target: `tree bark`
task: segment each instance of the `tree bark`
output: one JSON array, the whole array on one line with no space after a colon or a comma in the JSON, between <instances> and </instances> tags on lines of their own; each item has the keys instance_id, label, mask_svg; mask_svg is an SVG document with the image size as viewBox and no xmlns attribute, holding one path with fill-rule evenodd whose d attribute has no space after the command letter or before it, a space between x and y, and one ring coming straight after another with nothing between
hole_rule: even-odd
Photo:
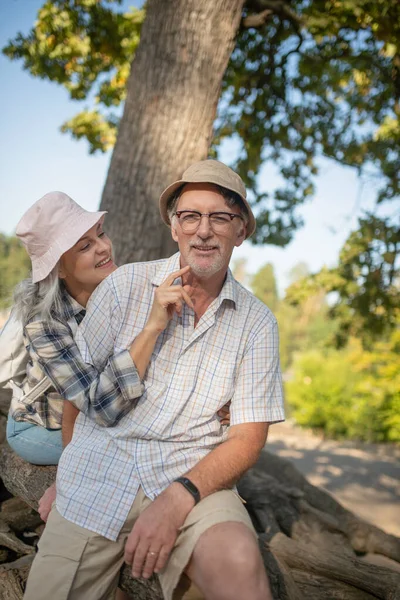
<instances>
[{"instance_id":1,"label":"tree bark","mask_svg":"<svg viewBox=\"0 0 400 600\"><path fill-rule=\"evenodd\" d=\"M101 209L110 211L107 221L107 231L114 242L117 265L135 261L152 260L168 256L176 249L166 226L162 223L158 210L158 197L165 187L181 176L188 164L206 158L212 138L212 130L221 91L222 78L235 42L235 37L239 26L244 0L149 0L139 45L133 62L127 88L126 102L102 198Z\"/></svg>"}]
</instances>

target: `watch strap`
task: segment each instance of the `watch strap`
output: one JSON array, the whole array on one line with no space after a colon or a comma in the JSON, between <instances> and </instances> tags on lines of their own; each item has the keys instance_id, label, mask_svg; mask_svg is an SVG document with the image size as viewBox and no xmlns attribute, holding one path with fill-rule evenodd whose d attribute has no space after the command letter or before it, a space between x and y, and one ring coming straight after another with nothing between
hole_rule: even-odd
<instances>
[{"instance_id":1,"label":"watch strap","mask_svg":"<svg viewBox=\"0 0 400 600\"><path fill-rule=\"evenodd\" d=\"M200 500L200 493L198 489L192 481L186 477L178 477L178 478L174 480L174 481L179 483L184 486L187 491L191 494L194 499L195 503L195 506Z\"/></svg>"}]
</instances>

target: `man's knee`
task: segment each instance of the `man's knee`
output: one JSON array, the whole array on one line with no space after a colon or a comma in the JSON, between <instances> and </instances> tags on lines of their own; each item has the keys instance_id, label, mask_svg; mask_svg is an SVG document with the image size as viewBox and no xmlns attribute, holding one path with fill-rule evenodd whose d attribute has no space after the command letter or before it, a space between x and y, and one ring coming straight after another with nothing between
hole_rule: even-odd
<instances>
[{"instance_id":1,"label":"man's knee","mask_svg":"<svg viewBox=\"0 0 400 600\"><path fill-rule=\"evenodd\" d=\"M237 522L226 522L215 525L202 534L195 547L190 564L189 569L194 566L204 574L206 570L211 576L213 572L221 574L221 569L228 569L234 578L249 578L257 576L264 568L255 535L245 524Z\"/></svg>"},{"instance_id":2,"label":"man's knee","mask_svg":"<svg viewBox=\"0 0 400 600\"><path fill-rule=\"evenodd\" d=\"M247 526L239 522L228 522L215 525L201 535L196 545L190 562L186 570L187 574L209 600L228 600L241 599L247 597L253 600L272 600L268 580L255 535Z\"/></svg>"}]
</instances>

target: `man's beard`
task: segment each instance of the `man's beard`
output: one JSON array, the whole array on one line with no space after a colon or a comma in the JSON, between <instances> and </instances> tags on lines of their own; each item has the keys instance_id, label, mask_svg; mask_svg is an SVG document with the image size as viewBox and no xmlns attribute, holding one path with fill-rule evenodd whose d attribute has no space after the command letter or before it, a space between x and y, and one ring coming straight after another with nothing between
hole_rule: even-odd
<instances>
[{"instance_id":1,"label":"man's beard","mask_svg":"<svg viewBox=\"0 0 400 600\"><path fill-rule=\"evenodd\" d=\"M190 252L186 258L187 264L190 266L193 273L194 274L200 277L204 277L208 278L212 276L221 270L224 266L224 261L221 253L218 253L209 264L203 266L198 264L195 256ZM194 246L202 247L202 244L192 244L191 249ZM204 245L204 247L209 247L211 246Z\"/></svg>"}]
</instances>

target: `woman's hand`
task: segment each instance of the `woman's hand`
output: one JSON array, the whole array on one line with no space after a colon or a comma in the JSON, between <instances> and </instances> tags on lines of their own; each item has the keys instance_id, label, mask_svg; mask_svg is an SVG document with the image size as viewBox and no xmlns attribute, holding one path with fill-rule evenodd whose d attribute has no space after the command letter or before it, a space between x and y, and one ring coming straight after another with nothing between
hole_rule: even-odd
<instances>
[{"instance_id":1,"label":"woman's hand","mask_svg":"<svg viewBox=\"0 0 400 600\"><path fill-rule=\"evenodd\" d=\"M187 266L168 276L166 280L159 286L155 292L153 304L150 315L144 328L160 334L166 328L175 311L179 316L182 313L183 303L186 303L190 308L194 309L192 301L190 297L191 287L188 285L183 286L179 285L173 285L175 280L180 277L189 272L191 266Z\"/></svg>"},{"instance_id":2,"label":"woman's hand","mask_svg":"<svg viewBox=\"0 0 400 600\"><path fill-rule=\"evenodd\" d=\"M230 401L225 405L221 408L221 409L217 411L218 418L219 418L221 425L230 425L230 406L231 402Z\"/></svg>"},{"instance_id":3,"label":"woman's hand","mask_svg":"<svg viewBox=\"0 0 400 600\"><path fill-rule=\"evenodd\" d=\"M51 508L53 503L56 498L56 485L54 482L45 492L39 501L38 506L38 511L41 518L45 523L51 510Z\"/></svg>"}]
</instances>

